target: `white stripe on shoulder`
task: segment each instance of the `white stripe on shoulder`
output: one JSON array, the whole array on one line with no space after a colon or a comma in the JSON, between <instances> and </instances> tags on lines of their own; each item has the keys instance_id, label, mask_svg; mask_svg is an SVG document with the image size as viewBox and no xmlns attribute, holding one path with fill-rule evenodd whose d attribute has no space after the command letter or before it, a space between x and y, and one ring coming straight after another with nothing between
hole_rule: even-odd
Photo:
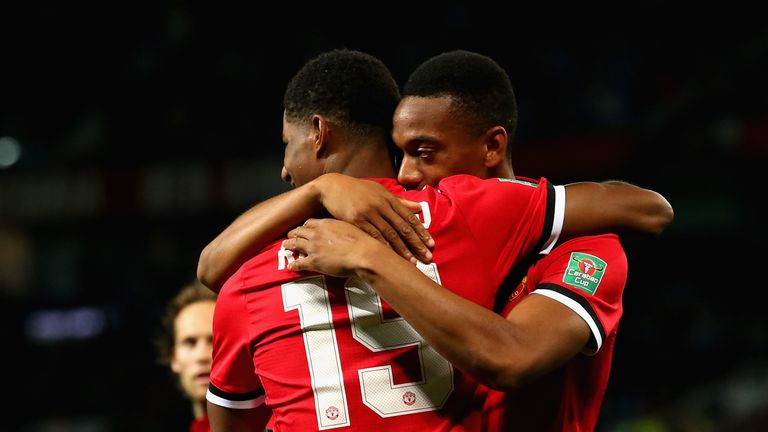
<instances>
[{"instance_id":1,"label":"white stripe on shoulder","mask_svg":"<svg viewBox=\"0 0 768 432\"><path fill-rule=\"evenodd\" d=\"M585 352L589 354L596 354L600 349L603 342L598 325L594 321L591 315L579 303L568 297L558 292L547 289L540 288L533 291L532 294L540 294L559 302L575 312L587 323L596 342L596 349L592 352Z\"/></svg>"},{"instance_id":2,"label":"white stripe on shoulder","mask_svg":"<svg viewBox=\"0 0 768 432\"><path fill-rule=\"evenodd\" d=\"M208 389L206 396L206 400L216 405L228 408L235 409L249 409L256 408L264 404L265 395L261 395L254 399L241 401L234 401L222 398L214 394Z\"/></svg>"},{"instance_id":3,"label":"white stripe on shoulder","mask_svg":"<svg viewBox=\"0 0 768 432\"><path fill-rule=\"evenodd\" d=\"M541 255L547 255L552 249L557 242L562 231L564 220L564 214L566 195L564 185L557 185L553 186L555 194L554 215L551 234L550 236L539 253Z\"/></svg>"}]
</instances>

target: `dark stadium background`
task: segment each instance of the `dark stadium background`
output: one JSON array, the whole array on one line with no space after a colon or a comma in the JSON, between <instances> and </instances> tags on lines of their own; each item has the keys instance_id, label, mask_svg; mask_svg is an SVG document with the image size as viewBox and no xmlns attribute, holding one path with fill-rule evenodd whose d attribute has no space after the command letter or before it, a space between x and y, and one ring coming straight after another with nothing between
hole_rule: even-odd
<instances>
[{"instance_id":1,"label":"dark stadium background","mask_svg":"<svg viewBox=\"0 0 768 432\"><path fill-rule=\"evenodd\" d=\"M768 429L768 327L760 298L766 286L765 217L757 208L766 197L762 183L768 166L768 25L678 19L651 14L661 1L621 12L656 19L553 22L543 9L534 20L513 11L447 4L431 9L392 4L347 9L352 18L341 18L326 6L271 5L279 10L268 14L261 5L215 8L194 3L158 2L142 6L44 6L0 9L0 331L6 402L3 431L185 431L190 412L164 369L156 364L152 342L164 303L193 276L199 251L221 229L248 206L287 188L280 183L282 91L293 73L307 60L327 49L344 47L364 50L384 60L401 84L420 62L443 51L464 48L490 55L509 72L518 97L520 126L513 160L518 176L545 176L559 183L617 178L659 191L673 204L677 218L661 237L628 244L630 272L612 375L599 426L600 431L744 431Z\"/></svg>"}]
</instances>

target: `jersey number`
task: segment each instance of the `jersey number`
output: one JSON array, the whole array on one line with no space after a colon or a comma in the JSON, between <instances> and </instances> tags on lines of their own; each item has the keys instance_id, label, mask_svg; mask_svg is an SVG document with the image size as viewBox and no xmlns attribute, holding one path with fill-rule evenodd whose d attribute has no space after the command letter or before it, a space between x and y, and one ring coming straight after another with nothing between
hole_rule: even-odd
<instances>
[{"instance_id":1,"label":"jersey number","mask_svg":"<svg viewBox=\"0 0 768 432\"><path fill-rule=\"evenodd\" d=\"M419 334L402 318L384 319L380 298L370 286L358 279L352 279L345 286L346 299L354 338L373 352L397 349L409 346L418 346L422 381L394 384L392 369L390 364L358 370L363 403L382 417L398 416L440 409L453 391L453 366L427 344ZM310 373L319 430L349 426L348 408L338 345L332 319L331 305L325 284L325 276L316 276L281 285L285 311L298 310ZM419 264L419 269L436 282L440 283L435 263L428 265Z\"/></svg>"}]
</instances>

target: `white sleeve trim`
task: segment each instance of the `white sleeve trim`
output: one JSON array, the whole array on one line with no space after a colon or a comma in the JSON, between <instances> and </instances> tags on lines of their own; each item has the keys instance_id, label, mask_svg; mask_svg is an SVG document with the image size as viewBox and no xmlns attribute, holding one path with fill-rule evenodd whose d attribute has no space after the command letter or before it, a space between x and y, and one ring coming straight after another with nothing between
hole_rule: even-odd
<instances>
[{"instance_id":1,"label":"white sleeve trim","mask_svg":"<svg viewBox=\"0 0 768 432\"><path fill-rule=\"evenodd\" d=\"M564 215L566 195L565 188L563 185L553 186L555 194L554 215L551 234L550 236L539 253L541 255L545 255L549 253L557 242L562 231L564 220Z\"/></svg>"},{"instance_id":2,"label":"white sleeve trim","mask_svg":"<svg viewBox=\"0 0 768 432\"><path fill-rule=\"evenodd\" d=\"M536 289L531 293L543 295L561 303L579 315L588 325L596 342L596 348L593 353L591 350L584 353L591 354L596 354L600 349L603 342L598 326L595 322L592 317L579 303L568 297L558 292L545 289Z\"/></svg>"},{"instance_id":3,"label":"white sleeve trim","mask_svg":"<svg viewBox=\"0 0 768 432\"><path fill-rule=\"evenodd\" d=\"M256 408L264 404L265 396L264 394L254 399L241 401L234 401L222 398L214 394L208 389L206 396L206 400L211 403L220 406L233 409L251 409Z\"/></svg>"}]
</instances>

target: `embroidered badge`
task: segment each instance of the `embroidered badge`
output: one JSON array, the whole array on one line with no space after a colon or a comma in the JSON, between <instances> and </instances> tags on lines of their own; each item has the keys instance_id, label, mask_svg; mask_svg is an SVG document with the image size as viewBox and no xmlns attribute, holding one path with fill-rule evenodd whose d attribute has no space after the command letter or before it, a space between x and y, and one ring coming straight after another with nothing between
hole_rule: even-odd
<instances>
[{"instance_id":1,"label":"embroidered badge","mask_svg":"<svg viewBox=\"0 0 768 432\"><path fill-rule=\"evenodd\" d=\"M339 410L335 406L331 406L326 409L326 417L331 420L336 420L339 416Z\"/></svg>"},{"instance_id":2,"label":"embroidered badge","mask_svg":"<svg viewBox=\"0 0 768 432\"><path fill-rule=\"evenodd\" d=\"M513 293L510 294L507 300L509 302L513 301L516 298L525 290L527 289L527 276L524 276L521 281L516 288Z\"/></svg>"},{"instance_id":3,"label":"embroidered badge","mask_svg":"<svg viewBox=\"0 0 768 432\"><path fill-rule=\"evenodd\" d=\"M412 392L408 391L403 394L402 398L404 403L409 406L413 405L416 401L416 395Z\"/></svg>"},{"instance_id":4,"label":"embroidered badge","mask_svg":"<svg viewBox=\"0 0 768 432\"><path fill-rule=\"evenodd\" d=\"M596 256L584 253L572 252L570 257L566 271L563 277L563 282L574 287L582 290L593 296L596 291L601 281L603 275L607 266L606 262Z\"/></svg>"}]
</instances>

